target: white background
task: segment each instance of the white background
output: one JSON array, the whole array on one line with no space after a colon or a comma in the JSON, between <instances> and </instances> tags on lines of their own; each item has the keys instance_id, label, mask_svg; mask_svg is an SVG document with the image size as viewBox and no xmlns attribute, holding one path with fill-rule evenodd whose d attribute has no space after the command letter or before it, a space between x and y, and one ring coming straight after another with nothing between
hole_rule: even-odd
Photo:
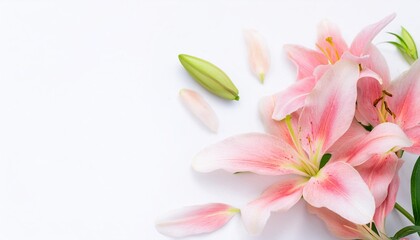
<instances>
[{"instance_id":1,"label":"white background","mask_svg":"<svg viewBox=\"0 0 420 240\"><path fill-rule=\"evenodd\" d=\"M386 3L382 1L305 1L282 2L276 1L74 1L2 0L0 4L0 240L101 240L168 239L154 230L154 220L166 212L183 206L212 202L224 202L240 207L253 199L276 178L250 175L232 175L222 172L199 174L192 171L190 165L192 157L205 146L235 134L263 130L257 111L258 99L285 88L295 79L295 67L288 62L282 49L283 44L291 42L313 48L316 37L316 25L326 17L339 25L345 38L350 42L361 28L395 11L399 16L385 30L398 32L400 25L405 25L420 45L419 5L417 1ZM301 202L288 212L273 214L263 235L251 238L245 231L239 218L235 217L227 226L211 235L189 238L194 239L247 239L260 240L289 239L334 239L326 230L322 222L305 212L305 205ZM237 102L224 101L206 92L188 76L176 58L179 53L186 53L206 59L221 67L239 88L241 100ZM263 86L249 71L242 29L255 28L266 38L272 58L272 67ZM221 125L218 135L211 133L192 117L179 100L178 91L185 87L197 90L211 104L219 116ZM378 44L391 66L391 72L394 77L408 67L392 46L385 44ZM401 171L401 190L398 200L409 209L408 193L409 179L415 156L406 155L407 162ZM392 234L407 223L394 212L388 224L388 232ZM379 43L393 38L383 32L373 42Z\"/></svg>"}]
</instances>

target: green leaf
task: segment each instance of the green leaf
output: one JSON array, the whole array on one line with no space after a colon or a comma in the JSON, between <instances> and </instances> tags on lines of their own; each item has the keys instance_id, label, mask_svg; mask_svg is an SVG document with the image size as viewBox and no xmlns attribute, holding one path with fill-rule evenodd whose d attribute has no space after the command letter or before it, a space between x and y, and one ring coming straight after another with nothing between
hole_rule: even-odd
<instances>
[{"instance_id":1,"label":"green leaf","mask_svg":"<svg viewBox=\"0 0 420 240\"><path fill-rule=\"evenodd\" d=\"M404 41L406 44L409 50L410 55L416 60L417 58L418 60L418 55L416 45L410 33L403 27L402 26L401 35L402 39L404 39Z\"/></svg>"},{"instance_id":2,"label":"green leaf","mask_svg":"<svg viewBox=\"0 0 420 240\"><path fill-rule=\"evenodd\" d=\"M405 227L400 230L392 237L390 238L393 240L398 240L402 238L412 234L415 233L419 233L420 231L420 226L416 226L412 225L414 226L409 226Z\"/></svg>"},{"instance_id":3,"label":"green leaf","mask_svg":"<svg viewBox=\"0 0 420 240\"><path fill-rule=\"evenodd\" d=\"M332 155L330 153L326 153L326 155L325 153L321 159L320 163L320 167L319 165L320 169L326 165L330 159Z\"/></svg>"},{"instance_id":4,"label":"green leaf","mask_svg":"<svg viewBox=\"0 0 420 240\"><path fill-rule=\"evenodd\" d=\"M397 48L404 58L409 64L411 64L418 59L418 54L415 42L409 32L403 27L401 27L401 35L395 34L397 33L387 32L390 34L396 37L398 41L399 42L390 41L386 42L393 45L397 47Z\"/></svg>"},{"instance_id":5,"label":"green leaf","mask_svg":"<svg viewBox=\"0 0 420 240\"><path fill-rule=\"evenodd\" d=\"M238 90L227 75L219 68L213 64L205 60L192 56L184 54L181 54L178 56L181 63L190 75L201 85L209 91L218 96L226 99L233 100L239 100Z\"/></svg>"},{"instance_id":6,"label":"green leaf","mask_svg":"<svg viewBox=\"0 0 420 240\"><path fill-rule=\"evenodd\" d=\"M408 49L408 47L406 43L402 37L397 34L390 32L387 33L390 34L394 36L398 39L400 43L403 47L404 49Z\"/></svg>"},{"instance_id":7,"label":"green leaf","mask_svg":"<svg viewBox=\"0 0 420 240\"><path fill-rule=\"evenodd\" d=\"M411 177L411 197L413 213L415 224L416 225L420 226L420 157L419 157L416 162L413 169Z\"/></svg>"}]
</instances>

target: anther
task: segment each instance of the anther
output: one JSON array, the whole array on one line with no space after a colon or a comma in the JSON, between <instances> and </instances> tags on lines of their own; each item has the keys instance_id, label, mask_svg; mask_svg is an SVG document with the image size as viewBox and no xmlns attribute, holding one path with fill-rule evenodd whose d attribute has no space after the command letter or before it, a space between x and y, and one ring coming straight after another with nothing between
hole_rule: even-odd
<instances>
[{"instance_id":1,"label":"anther","mask_svg":"<svg viewBox=\"0 0 420 240\"><path fill-rule=\"evenodd\" d=\"M393 95L385 90L382 90L383 94L388 95L386 96L392 97Z\"/></svg>"},{"instance_id":2,"label":"anther","mask_svg":"<svg viewBox=\"0 0 420 240\"><path fill-rule=\"evenodd\" d=\"M382 95L381 97L377 99L373 102L373 106L376 107L379 102L380 101L384 98Z\"/></svg>"}]
</instances>

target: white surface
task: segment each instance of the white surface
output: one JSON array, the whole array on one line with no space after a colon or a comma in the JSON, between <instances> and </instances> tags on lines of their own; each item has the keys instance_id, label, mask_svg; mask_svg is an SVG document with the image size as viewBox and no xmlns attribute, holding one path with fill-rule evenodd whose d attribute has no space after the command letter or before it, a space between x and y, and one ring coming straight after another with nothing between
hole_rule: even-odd
<instances>
[{"instance_id":1,"label":"white surface","mask_svg":"<svg viewBox=\"0 0 420 240\"><path fill-rule=\"evenodd\" d=\"M350 41L361 28L393 12L398 14L397 19L385 30L397 32L402 24L420 41L420 27L418 21L419 2L415 1L393 4L382 1L350 1L340 4L336 1L212 1L61 1L0 1L0 240L32 239L55 240L167 239L154 230L154 218L167 211L188 205L212 202L226 202L240 207L255 197L276 178L247 175L234 176L221 172L206 174L195 174L190 167L191 158L203 147L233 134L263 130L257 114L257 105L259 98L284 88L294 80L295 68L287 60L282 50L283 43L294 43L312 47L316 38L316 24L325 17L339 24L345 38ZM237 216L225 228L213 234L189 239L247 239L260 240L289 239L333 239L320 221L305 212L304 204L300 203L289 212L273 215L261 237L249 237ZM186 53L204 58L222 67L239 88L241 100L237 102L227 102L207 93L186 74L176 58L179 53ZM266 84L261 85L249 71L242 32L243 28L255 28L266 38L272 57L272 69L267 75ZM200 92L214 108L220 119L220 132L214 135L198 123L179 102L178 91L185 86ZM381 44L380 48L389 60L393 76L408 67L392 46ZM399 202L408 207L408 180L415 157L411 156L402 170L402 184ZM389 227L390 234L403 225L398 214L393 214ZM387 34L381 33L375 43L391 39Z\"/></svg>"}]
</instances>

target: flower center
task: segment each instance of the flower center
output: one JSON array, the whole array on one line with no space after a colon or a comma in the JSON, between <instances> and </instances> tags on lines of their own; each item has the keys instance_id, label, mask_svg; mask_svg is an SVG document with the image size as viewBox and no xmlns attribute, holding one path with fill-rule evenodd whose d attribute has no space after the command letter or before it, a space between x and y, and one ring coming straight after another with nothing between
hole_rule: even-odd
<instances>
[{"instance_id":1,"label":"flower center","mask_svg":"<svg viewBox=\"0 0 420 240\"><path fill-rule=\"evenodd\" d=\"M297 168L298 169L306 175L310 176L314 176L318 173L319 169L319 162L318 164L310 160L311 159L308 155L304 150L302 146L300 137L296 134L292 124L292 120L291 115L287 115L285 119L285 122L290 136L296 149L299 156L299 160Z\"/></svg>"},{"instance_id":2,"label":"flower center","mask_svg":"<svg viewBox=\"0 0 420 240\"><path fill-rule=\"evenodd\" d=\"M329 64L333 64L339 60L341 56L331 36L330 36L326 38L325 39L326 44L323 44L323 46L316 44L316 45L318 48L324 55L328 60Z\"/></svg>"},{"instance_id":3,"label":"flower center","mask_svg":"<svg viewBox=\"0 0 420 240\"><path fill-rule=\"evenodd\" d=\"M396 118L396 116L394 112L390 109L388 104L385 98L392 97L393 95L385 90L382 90L382 92L381 97L380 97L373 102L373 106L376 108L377 108L378 113L379 119L381 123L388 122L387 118L390 116L394 119ZM378 109L377 107L379 103L381 104L379 108Z\"/></svg>"}]
</instances>

